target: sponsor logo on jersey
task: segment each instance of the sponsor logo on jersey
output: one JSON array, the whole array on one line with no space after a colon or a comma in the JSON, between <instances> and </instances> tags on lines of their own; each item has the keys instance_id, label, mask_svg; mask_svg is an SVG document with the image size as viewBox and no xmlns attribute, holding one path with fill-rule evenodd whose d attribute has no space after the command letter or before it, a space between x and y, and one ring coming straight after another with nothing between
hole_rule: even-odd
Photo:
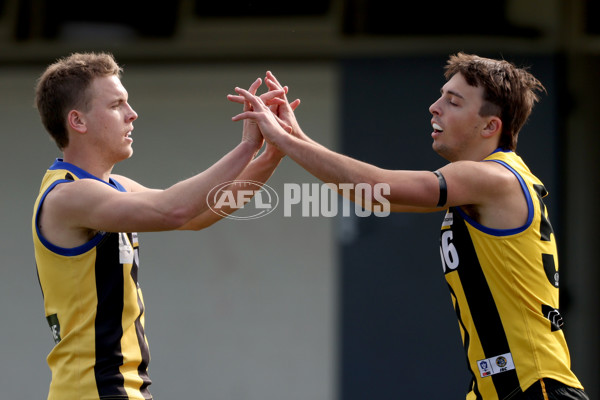
<instances>
[{"instance_id":1,"label":"sponsor logo on jersey","mask_svg":"<svg viewBox=\"0 0 600 400\"><path fill-rule=\"evenodd\" d=\"M515 369L511 353L504 354L477 361L477 365L482 378L494 375L500 373Z\"/></svg>"}]
</instances>

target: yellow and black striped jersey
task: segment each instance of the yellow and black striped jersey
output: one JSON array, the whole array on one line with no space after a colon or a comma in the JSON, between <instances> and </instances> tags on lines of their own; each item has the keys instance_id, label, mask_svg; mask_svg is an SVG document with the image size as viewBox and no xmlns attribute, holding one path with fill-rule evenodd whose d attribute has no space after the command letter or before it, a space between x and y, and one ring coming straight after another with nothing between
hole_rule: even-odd
<instances>
[{"instance_id":1,"label":"yellow and black striped jersey","mask_svg":"<svg viewBox=\"0 0 600 400\"><path fill-rule=\"evenodd\" d=\"M541 181L533 175L520 157L513 152L498 150L481 162L497 162L509 169L520 182L528 206L528 220L521 228L503 230L493 229L478 224L460 207L448 208L441 228L440 247L443 268L457 316L470 371L473 377L472 384L466 399L506 399L525 390L540 378L551 378L573 387L583 388L570 368L570 357L562 328L562 318L559 312L559 282L557 249L553 232L543 200L547 193Z\"/></svg>"},{"instance_id":2,"label":"yellow and black striped jersey","mask_svg":"<svg viewBox=\"0 0 600 400\"><path fill-rule=\"evenodd\" d=\"M54 245L43 237L38 227L37 219L46 196L57 184L65 184L80 179L99 179L75 166L58 159L45 174L33 211L32 228L36 265L44 302L45 314L56 342L47 359L52 375L48 400L79 399L83 400L102 399L152 399L147 387L151 383L147 371L150 355L144 331L144 302L138 282L139 248L137 233L99 232L88 242L76 248L62 248ZM111 179L107 184L120 191L126 191L119 183Z\"/></svg>"}]
</instances>

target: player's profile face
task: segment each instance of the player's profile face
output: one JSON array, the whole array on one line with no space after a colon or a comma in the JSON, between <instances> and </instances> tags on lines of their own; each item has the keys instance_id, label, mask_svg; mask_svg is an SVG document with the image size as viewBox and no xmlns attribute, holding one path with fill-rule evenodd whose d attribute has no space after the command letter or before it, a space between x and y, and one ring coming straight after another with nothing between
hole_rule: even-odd
<instances>
[{"instance_id":1,"label":"player's profile face","mask_svg":"<svg viewBox=\"0 0 600 400\"><path fill-rule=\"evenodd\" d=\"M91 137L102 151L113 152L116 161L130 157L132 153L131 145L133 141L131 135L133 128L133 123L137 118L137 114L128 103L128 94L118 77L114 76L95 78L89 90L90 95L89 110L84 113L87 130Z\"/></svg>"},{"instance_id":2,"label":"player's profile face","mask_svg":"<svg viewBox=\"0 0 600 400\"><path fill-rule=\"evenodd\" d=\"M483 101L483 88L469 85L461 74L456 74L442 87L440 97L429 108L432 118L432 125L434 130L431 135L434 141L432 146L435 151L449 161L455 161L463 158L474 145L485 125L485 121L479 114Z\"/></svg>"}]
</instances>

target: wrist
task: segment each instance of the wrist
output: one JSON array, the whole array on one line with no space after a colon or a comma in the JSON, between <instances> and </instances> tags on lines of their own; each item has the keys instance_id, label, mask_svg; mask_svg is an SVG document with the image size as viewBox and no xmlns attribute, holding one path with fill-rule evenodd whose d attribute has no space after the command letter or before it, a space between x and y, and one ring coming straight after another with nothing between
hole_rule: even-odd
<instances>
[{"instance_id":1,"label":"wrist","mask_svg":"<svg viewBox=\"0 0 600 400\"><path fill-rule=\"evenodd\" d=\"M306 140L308 137L301 129L298 125L294 130L294 136L303 140Z\"/></svg>"},{"instance_id":2,"label":"wrist","mask_svg":"<svg viewBox=\"0 0 600 400\"><path fill-rule=\"evenodd\" d=\"M268 144L266 148L262 154L259 156L266 162L275 164L280 162L285 156L285 154L274 145L272 144Z\"/></svg>"},{"instance_id":3,"label":"wrist","mask_svg":"<svg viewBox=\"0 0 600 400\"><path fill-rule=\"evenodd\" d=\"M262 146L263 144L262 142L258 142L250 139L243 138L239 145L238 146L246 152L251 153L253 158L254 158Z\"/></svg>"}]
</instances>

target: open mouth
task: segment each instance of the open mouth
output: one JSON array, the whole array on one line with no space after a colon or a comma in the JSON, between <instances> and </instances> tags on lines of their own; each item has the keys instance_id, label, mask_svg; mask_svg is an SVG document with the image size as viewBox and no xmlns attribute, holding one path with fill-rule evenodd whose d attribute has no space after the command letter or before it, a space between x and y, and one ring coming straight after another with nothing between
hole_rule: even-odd
<instances>
[{"instance_id":1,"label":"open mouth","mask_svg":"<svg viewBox=\"0 0 600 400\"><path fill-rule=\"evenodd\" d=\"M433 123L432 126L434 130L435 133L441 133L443 132L443 128L438 124L437 123Z\"/></svg>"}]
</instances>

